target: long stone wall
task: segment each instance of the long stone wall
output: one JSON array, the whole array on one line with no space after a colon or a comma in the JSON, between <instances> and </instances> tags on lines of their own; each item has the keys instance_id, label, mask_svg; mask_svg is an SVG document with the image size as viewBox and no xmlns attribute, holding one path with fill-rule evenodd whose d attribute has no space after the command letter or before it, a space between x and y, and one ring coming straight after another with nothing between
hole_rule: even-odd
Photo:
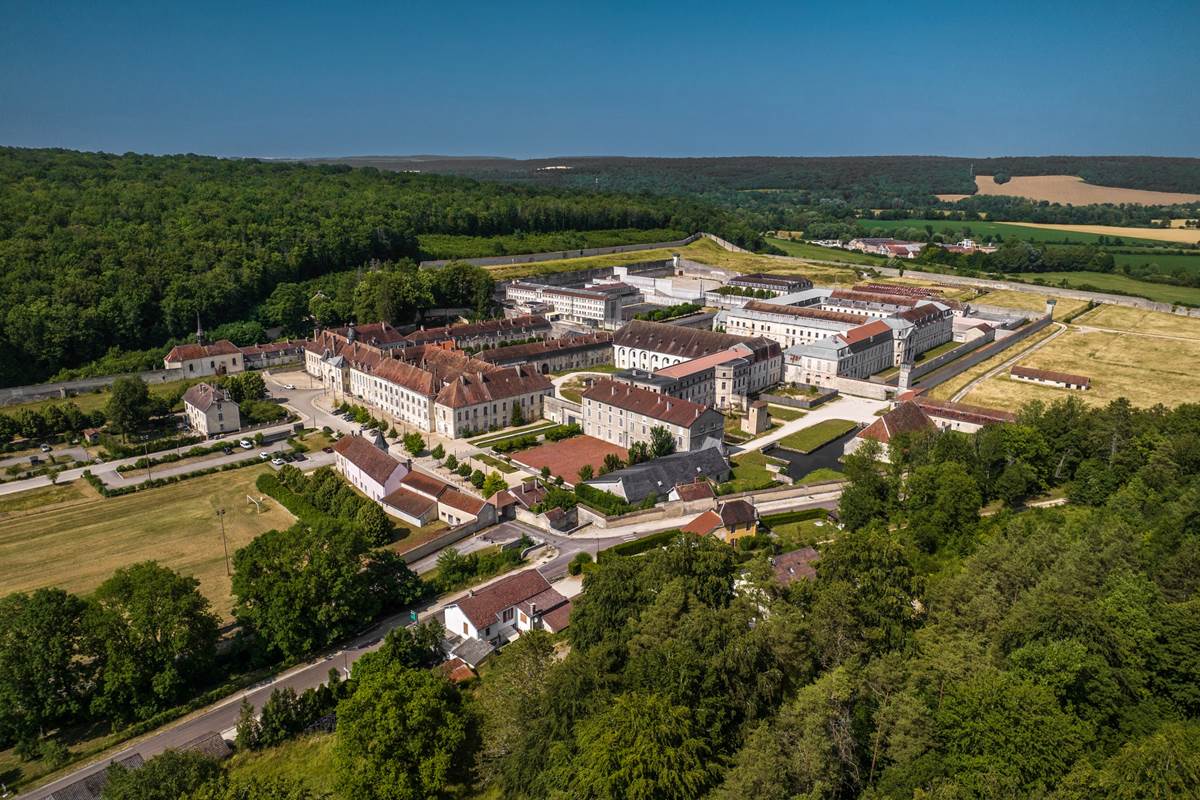
<instances>
[{"instance_id":1,"label":"long stone wall","mask_svg":"<svg viewBox=\"0 0 1200 800\"><path fill-rule=\"evenodd\" d=\"M180 370L169 370L163 369L122 375L100 376L69 381L0 388L0 406L16 404L46 399L67 398L73 395L94 391L111 385L117 378L131 376L141 377L148 384L180 380L186 377Z\"/></svg>"},{"instance_id":2,"label":"long stone wall","mask_svg":"<svg viewBox=\"0 0 1200 800\"><path fill-rule=\"evenodd\" d=\"M420 263L420 267L438 268L454 261L460 261L479 266L497 266L558 260L634 252L672 247L683 247L696 241L702 236L712 238L720 243L724 241L710 235L697 233L680 240L665 242L638 244L535 253L461 259L450 259L428 260ZM736 246L726 243L730 248Z\"/></svg>"},{"instance_id":3,"label":"long stone wall","mask_svg":"<svg viewBox=\"0 0 1200 800\"><path fill-rule=\"evenodd\" d=\"M915 383L924 389L929 389L947 381L976 365L1020 342L1053 323L1051 318L1044 316L1003 338L995 341L930 374Z\"/></svg>"},{"instance_id":4,"label":"long stone wall","mask_svg":"<svg viewBox=\"0 0 1200 800\"><path fill-rule=\"evenodd\" d=\"M913 367L910 376L910 380L915 380L963 356L972 351L996 341L996 329L990 329L987 333L973 340Z\"/></svg>"}]
</instances>

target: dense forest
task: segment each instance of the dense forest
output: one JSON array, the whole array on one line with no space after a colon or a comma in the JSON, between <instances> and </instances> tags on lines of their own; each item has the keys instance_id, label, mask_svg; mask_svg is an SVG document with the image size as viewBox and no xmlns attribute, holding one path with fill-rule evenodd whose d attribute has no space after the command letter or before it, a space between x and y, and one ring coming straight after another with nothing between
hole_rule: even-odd
<instances>
[{"instance_id":1,"label":"dense forest","mask_svg":"<svg viewBox=\"0 0 1200 800\"><path fill-rule=\"evenodd\" d=\"M852 156L844 157L739 157L693 158L574 157L524 160L496 158L366 157L317 161L468 176L482 179L607 190L685 193L761 190L805 190L819 199L927 199L938 193L974 193L973 175L1075 175L1099 185L1165 191L1200 192L1200 159L1122 156L1101 157L1085 156L1014 157L977 159L933 156Z\"/></svg>"},{"instance_id":2,"label":"dense forest","mask_svg":"<svg viewBox=\"0 0 1200 800\"><path fill-rule=\"evenodd\" d=\"M729 212L699 201L480 183L468 179L351 168L185 156L160 157L0 148L0 265L0 385L27 383L116 352L157 347L194 329L198 313L207 327L262 317L259 307L280 283L298 282L384 260L419 259L421 233L481 236L617 229L711 230L746 245L759 244L759 237Z\"/></svg>"}]
</instances>

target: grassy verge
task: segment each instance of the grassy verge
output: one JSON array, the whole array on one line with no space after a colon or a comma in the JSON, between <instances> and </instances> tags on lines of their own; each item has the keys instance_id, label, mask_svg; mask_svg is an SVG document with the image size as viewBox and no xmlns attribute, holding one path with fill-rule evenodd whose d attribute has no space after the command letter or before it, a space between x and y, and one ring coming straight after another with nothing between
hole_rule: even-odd
<instances>
[{"instance_id":1,"label":"grassy verge","mask_svg":"<svg viewBox=\"0 0 1200 800\"><path fill-rule=\"evenodd\" d=\"M972 381L976 379L1002 364L1010 358L1049 336L1056 330L1057 326L1052 325L1033 334L1023 341L991 357L947 381L929 390L927 394L931 399L948 400Z\"/></svg>"},{"instance_id":2,"label":"grassy verge","mask_svg":"<svg viewBox=\"0 0 1200 800\"><path fill-rule=\"evenodd\" d=\"M822 421L787 436L778 441L777 446L802 453L810 453L831 441L854 429L856 425L855 421L840 419L831 419Z\"/></svg>"},{"instance_id":3,"label":"grassy verge","mask_svg":"<svg viewBox=\"0 0 1200 800\"><path fill-rule=\"evenodd\" d=\"M805 410L776 405L769 405L768 410L772 419L781 422L793 421L802 417L806 414Z\"/></svg>"},{"instance_id":4,"label":"grassy verge","mask_svg":"<svg viewBox=\"0 0 1200 800\"><path fill-rule=\"evenodd\" d=\"M1071 272L1022 273L1008 277L1031 283L1065 287L1082 290L1103 292L1140 297L1163 303L1200 306L1200 288L1179 286L1142 281L1122 274L1079 271Z\"/></svg>"},{"instance_id":5,"label":"grassy verge","mask_svg":"<svg viewBox=\"0 0 1200 800\"><path fill-rule=\"evenodd\" d=\"M828 481L845 480L845 474L837 470L828 468L819 468L808 473L794 482L797 485L802 485L819 483Z\"/></svg>"},{"instance_id":6,"label":"grassy verge","mask_svg":"<svg viewBox=\"0 0 1200 800\"><path fill-rule=\"evenodd\" d=\"M479 447L486 446L511 438L515 438L523 435L540 433L551 428L557 427L558 423L547 420L539 420L525 426L497 431L467 440L468 444Z\"/></svg>"},{"instance_id":7,"label":"grassy verge","mask_svg":"<svg viewBox=\"0 0 1200 800\"><path fill-rule=\"evenodd\" d=\"M341 797L336 792L334 783L333 750L334 734L320 734L297 738L274 747L258 751L238 753L228 763L227 767L231 777L268 779L275 778L301 779L317 796Z\"/></svg>"},{"instance_id":8,"label":"grassy verge","mask_svg":"<svg viewBox=\"0 0 1200 800\"><path fill-rule=\"evenodd\" d=\"M448 529L448 525L440 520L436 520L426 525L418 528L411 528L401 525L397 525L397 530L400 535L397 540L387 546L398 554L402 555L440 535Z\"/></svg>"},{"instance_id":9,"label":"grassy verge","mask_svg":"<svg viewBox=\"0 0 1200 800\"><path fill-rule=\"evenodd\" d=\"M873 256L858 252L824 247L801 241L768 237L766 241L791 256L808 259L840 262L854 265L877 266L886 266L887 258L880 256Z\"/></svg>"},{"instance_id":10,"label":"grassy verge","mask_svg":"<svg viewBox=\"0 0 1200 800\"><path fill-rule=\"evenodd\" d=\"M554 377L559 377L571 374L591 372L611 374L617 372L618 368L613 364L601 364L592 366L552 372L550 375Z\"/></svg>"}]
</instances>

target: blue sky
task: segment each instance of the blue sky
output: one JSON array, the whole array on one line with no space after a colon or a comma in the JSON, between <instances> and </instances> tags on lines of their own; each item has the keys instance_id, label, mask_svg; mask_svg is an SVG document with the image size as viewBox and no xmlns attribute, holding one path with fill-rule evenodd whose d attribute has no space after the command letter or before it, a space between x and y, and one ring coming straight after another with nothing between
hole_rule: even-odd
<instances>
[{"instance_id":1,"label":"blue sky","mask_svg":"<svg viewBox=\"0 0 1200 800\"><path fill-rule=\"evenodd\" d=\"M1200 49L1194 40L1200 17L1198 2L798 2L422 2L330 3L24 2L0 0L0 144L97 150L271 156L438 153L527 157L573 155L1108 154L1200 155Z\"/></svg>"}]
</instances>

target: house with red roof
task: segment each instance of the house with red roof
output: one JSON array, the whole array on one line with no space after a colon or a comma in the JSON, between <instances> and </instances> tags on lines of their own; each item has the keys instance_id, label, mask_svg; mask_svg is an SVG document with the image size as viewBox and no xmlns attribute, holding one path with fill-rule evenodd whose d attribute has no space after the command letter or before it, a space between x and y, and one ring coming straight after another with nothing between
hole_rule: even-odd
<instances>
[{"instance_id":1,"label":"house with red roof","mask_svg":"<svg viewBox=\"0 0 1200 800\"><path fill-rule=\"evenodd\" d=\"M187 344L174 346L164 358L164 368L168 370L180 370L180 378L188 378L239 373L245 369L241 350L229 340L219 340L210 344L204 344L202 340L198 343Z\"/></svg>"},{"instance_id":2,"label":"house with red roof","mask_svg":"<svg viewBox=\"0 0 1200 800\"><path fill-rule=\"evenodd\" d=\"M757 532L758 512L754 505L747 501L741 499L720 503L716 509L703 512L680 529L683 532L700 536L713 535L729 544L740 538L753 535Z\"/></svg>"},{"instance_id":3,"label":"house with red roof","mask_svg":"<svg viewBox=\"0 0 1200 800\"><path fill-rule=\"evenodd\" d=\"M466 639L477 639L494 643L502 642L529 630L546 630L552 633L564 630L569 621L571 602L551 586L544 576L535 569L528 569L506 577L481 589L469 591L467 595L447 605L444 611L444 627L448 634Z\"/></svg>"},{"instance_id":4,"label":"house with red roof","mask_svg":"<svg viewBox=\"0 0 1200 800\"><path fill-rule=\"evenodd\" d=\"M883 446L880 458L884 461L890 460L888 454L889 446L895 438L903 434L931 433L937 430L937 426L930 417L918 404L911 400L907 400L898 404L888 412L860 431L845 446L846 455L852 453L862 446L865 441L874 440Z\"/></svg>"},{"instance_id":5,"label":"house with red roof","mask_svg":"<svg viewBox=\"0 0 1200 800\"><path fill-rule=\"evenodd\" d=\"M356 435L344 436L333 445L336 467L350 483L372 499L379 502L399 488L402 480L409 472L409 466L395 459L386 452L386 443L377 432L374 439Z\"/></svg>"}]
</instances>

